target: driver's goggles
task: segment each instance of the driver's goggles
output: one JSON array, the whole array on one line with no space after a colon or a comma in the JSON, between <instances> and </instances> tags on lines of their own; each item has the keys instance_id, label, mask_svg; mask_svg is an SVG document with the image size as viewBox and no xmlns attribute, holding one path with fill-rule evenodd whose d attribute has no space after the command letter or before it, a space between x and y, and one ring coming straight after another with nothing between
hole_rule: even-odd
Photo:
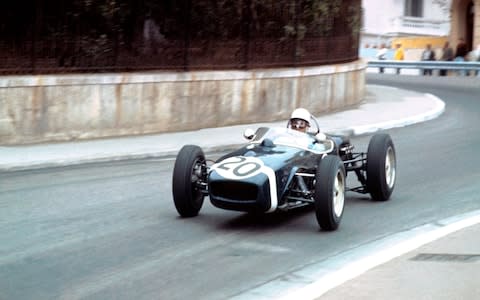
<instances>
[{"instance_id":1,"label":"driver's goggles","mask_svg":"<svg viewBox=\"0 0 480 300\"><path fill-rule=\"evenodd\" d=\"M305 120L299 119L293 119L291 122L291 124L292 128L297 129L305 129L308 125L308 124Z\"/></svg>"}]
</instances>

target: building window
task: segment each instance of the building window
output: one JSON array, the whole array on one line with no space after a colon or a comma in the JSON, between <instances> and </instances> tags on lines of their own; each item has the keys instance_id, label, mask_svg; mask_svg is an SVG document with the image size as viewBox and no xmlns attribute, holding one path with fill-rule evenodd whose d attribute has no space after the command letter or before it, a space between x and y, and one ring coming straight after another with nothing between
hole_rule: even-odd
<instances>
[{"instance_id":1,"label":"building window","mask_svg":"<svg viewBox=\"0 0 480 300\"><path fill-rule=\"evenodd\" d=\"M405 16L418 17L423 17L423 0L405 0Z\"/></svg>"}]
</instances>

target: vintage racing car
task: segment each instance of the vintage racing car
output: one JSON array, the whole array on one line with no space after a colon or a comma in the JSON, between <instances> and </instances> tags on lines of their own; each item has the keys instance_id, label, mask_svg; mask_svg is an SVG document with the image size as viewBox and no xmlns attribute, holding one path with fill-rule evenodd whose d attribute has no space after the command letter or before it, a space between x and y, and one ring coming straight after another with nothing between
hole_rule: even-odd
<instances>
[{"instance_id":1,"label":"vintage racing car","mask_svg":"<svg viewBox=\"0 0 480 300\"><path fill-rule=\"evenodd\" d=\"M396 157L394 145L390 136L385 133L377 133L370 139L367 152L355 152L349 138L345 136L319 134L323 137L318 139L319 130L313 133L304 133L288 128L273 128L261 127L257 131L247 130L243 135L250 141L244 147L227 154L215 161L207 161L201 148L194 145L186 145L179 152L176 159L173 172L172 188L174 204L181 217L192 217L198 215L204 201L204 196L209 196L211 203L221 209L258 213L269 213L279 210L288 210L307 205L314 205L318 225L324 230L334 230L338 228L343 215L346 191L352 191L371 195L372 199L378 201L385 201L389 199L394 188L396 175ZM355 173L360 185L350 188L346 188L346 176L350 173Z\"/></svg>"}]
</instances>

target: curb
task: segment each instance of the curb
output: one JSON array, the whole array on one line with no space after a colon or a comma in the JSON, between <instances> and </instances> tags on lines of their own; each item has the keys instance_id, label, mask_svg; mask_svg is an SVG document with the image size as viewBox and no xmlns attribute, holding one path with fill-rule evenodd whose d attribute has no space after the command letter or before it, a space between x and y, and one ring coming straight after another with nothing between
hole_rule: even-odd
<instances>
[{"instance_id":1,"label":"curb","mask_svg":"<svg viewBox=\"0 0 480 300\"><path fill-rule=\"evenodd\" d=\"M435 96L431 94L426 93L425 96L429 98L435 102L435 107L430 111L402 119L403 120L396 120L366 125L356 126L351 127L350 130L352 131L354 136L358 136L373 133L380 130L403 127L431 120L436 118L440 116L445 110L445 104L442 100Z\"/></svg>"},{"instance_id":2,"label":"curb","mask_svg":"<svg viewBox=\"0 0 480 300\"><path fill-rule=\"evenodd\" d=\"M27 164L0 164L0 172L10 172L32 170L36 170L46 168L58 168L70 166L75 166L87 164L115 162L130 160L155 159L174 159L178 153L179 150L173 150L169 151L165 151L123 154L117 155L117 154L101 156L102 155L95 156L75 158L71 160L54 160L35 163L36 162L30 162ZM245 144L243 143L237 143L239 144L234 144L214 146L202 147L204 151L212 153L234 150Z\"/></svg>"}]
</instances>

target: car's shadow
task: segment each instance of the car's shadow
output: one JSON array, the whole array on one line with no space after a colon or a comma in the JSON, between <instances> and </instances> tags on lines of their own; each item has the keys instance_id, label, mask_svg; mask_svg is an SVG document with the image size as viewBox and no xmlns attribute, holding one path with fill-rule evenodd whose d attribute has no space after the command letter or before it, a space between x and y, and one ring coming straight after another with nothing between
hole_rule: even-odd
<instances>
[{"instance_id":1,"label":"car's shadow","mask_svg":"<svg viewBox=\"0 0 480 300\"><path fill-rule=\"evenodd\" d=\"M240 212L236 215L215 223L217 228L221 230L244 230L253 231L257 230L260 231L277 228L307 216L312 219L311 224L314 225L315 230L323 231L318 226L316 219L314 205L310 205L301 207L287 211L277 211L273 213L261 213L257 214L251 213L244 213ZM346 197L345 210L350 206L367 205L375 204L376 202L371 200L370 196L366 195L360 195L353 193Z\"/></svg>"},{"instance_id":2,"label":"car's shadow","mask_svg":"<svg viewBox=\"0 0 480 300\"><path fill-rule=\"evenodd\" d=\"M236 229L234 230L248 229L249 231L254 230L258 230L273 229L290 222L295 219L300 218L308 214L315 218L314 208L313 204L288 211L279 211L267 214L265 213L261 214L249 213L242 213L237 217L232 218L224 222L218 224L219 229L227 230Z\"/></svg>"}]
</instances>

